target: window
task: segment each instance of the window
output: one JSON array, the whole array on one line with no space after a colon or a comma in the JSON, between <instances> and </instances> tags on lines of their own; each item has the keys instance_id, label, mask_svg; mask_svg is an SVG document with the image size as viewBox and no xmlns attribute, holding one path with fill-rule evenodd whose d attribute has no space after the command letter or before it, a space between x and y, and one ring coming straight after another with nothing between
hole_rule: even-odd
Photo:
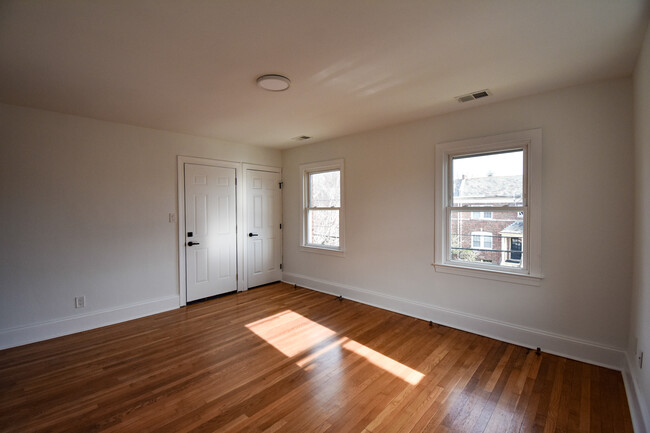
<instances>
[{"instance_id":1,"label":"window","mask_svg":"<svg viewBox=\"0 0 650 433\"><path fill-rule=\"evenodd\" d=\"M538 284L541 277L541 129L441 144L436 146L436 182L435 267L436 271L468 275L529 284Z\"/></svg>"},{"instance_id":2,"label":"window","mask_svg":"<svg viewBox=\"0 0 650 433\"><path fill-rule=\"evenodd\" d=\"M344 220L343 179L343 159L321 163L308 164L300 167L303 179L303 227L302 246L305 250L338 254L342 253L344 248L343 224Z\"/></svg>"},{"instance_id":3,"label":"window","mask_svg":"<svg viewBox=\"0 0 650 433\"><path fill-rule=\"evenodd\" d=\"M471 232L472 244L472 248L479 249L492 249L492 234L490 233L484 232Z\"/></svg>"},{"instance_id":4,"label":"window","mask_svg":"<svg viewBox=\"0 0 650 433\"><path fill-rule=\"evenodd\" d=\"M472 212L471 214L471 218L474 219L491 219L493 218L492 213L493 212L487 211L483 212Z\"/></svg>"}]
</instances>

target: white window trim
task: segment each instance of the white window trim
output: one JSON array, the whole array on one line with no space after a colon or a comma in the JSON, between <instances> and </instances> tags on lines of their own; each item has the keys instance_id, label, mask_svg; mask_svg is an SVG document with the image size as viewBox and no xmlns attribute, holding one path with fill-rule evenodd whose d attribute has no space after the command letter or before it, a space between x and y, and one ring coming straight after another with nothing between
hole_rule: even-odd
<instances>
[{"instance_id":1,"label":"white window trim","mask_svg":"<svg viewBox=\"0 0 650 433\"><path fill-rule=\"evenodd\" d=\"M300 165L300 173L302 181L302 199L301 214L302 228L299 249L303 251L342 257L345 255L345 210L344 177L344 160L341 159L311 163ZM307 208L309 204L308 175L315 172L331 171L332 170L339 170L340 174L340 201L341 199L339 214L339 247L330 247L307 244Z\"/></svg>"},{"instance_id":2,"label":"white window trim","mask_svg":"<svg viewBox=\"0 0 650 433\"><path fill-rule=\"evenodd\" d=\"M542 157L542 132L540 128L518 132L436 144L435 179L435 210L434 269L439 272L531 285L539 285L543 277L541 265L541 251ZM462 263L451 261L448 254L449 248L447 205L450 199L447 195L450 173L449 162L452 155L508 150L517 148L525 148L525 168L527 175L524 182L524 194L526 198L527 217L524 226L524 259L528 259L524 269L506 269L479 263ZM484 209L472 209L473 212Z\"/></svg>"}]
</instances>

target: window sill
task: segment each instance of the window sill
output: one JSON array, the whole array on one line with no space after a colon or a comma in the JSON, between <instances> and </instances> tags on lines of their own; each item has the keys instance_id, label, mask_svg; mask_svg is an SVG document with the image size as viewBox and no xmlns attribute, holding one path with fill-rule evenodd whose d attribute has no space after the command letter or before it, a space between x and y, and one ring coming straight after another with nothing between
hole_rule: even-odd
<instances>
[{"instance_id":1,"label":"window sill","mask_svg":"<svg viewBox=\"0 0 650 433\"><path fill-rule=\"evenodd\" d=\"M313 253L343 257L345 256L345 251L338 249L328 248L313 246L304 245L300 245L299 248L301 251Z\"/></svg>"},{"instance_id":2,"label":"window sill","mask_svg":"<svg viewBox=\"0 0 650 433\"><path fill-rule=\"evenodd\" d=\"M446 264L432 264L437 272L459 275L477 278L486 279L533 286L540 286L542 278L544 277L503 271L480 269L454 265Z\"/></svg>"}]
</instances>

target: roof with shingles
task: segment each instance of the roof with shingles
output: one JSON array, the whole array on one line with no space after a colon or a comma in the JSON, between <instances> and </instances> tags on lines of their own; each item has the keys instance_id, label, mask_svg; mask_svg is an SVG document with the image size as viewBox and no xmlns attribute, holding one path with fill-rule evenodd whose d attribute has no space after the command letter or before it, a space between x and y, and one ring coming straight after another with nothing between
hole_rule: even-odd
<instances>
[{"instance_id":1,"label":"roof with shingles","mask_svg":"<svg viewBox=\"0 0 650 433\"><path fill-rule=\"evenodd\" d=\"M454 197L463 198L470 198L509 197L520 198L522 195L523 182L522 184L522 176L491 176L475 178L454 179Z\"/></svg>"},{"instance_id":2,"label":"roof with shingles","mask_svg":"<svg viewBox=\"0 0 650 433\"><path fill-rule=\"evenodd\" d=\"M523 233L523 221L521 220L519 221L515 221L503 229L500 233L519 233L517 234Z\"/></svg>"}]
</instances>

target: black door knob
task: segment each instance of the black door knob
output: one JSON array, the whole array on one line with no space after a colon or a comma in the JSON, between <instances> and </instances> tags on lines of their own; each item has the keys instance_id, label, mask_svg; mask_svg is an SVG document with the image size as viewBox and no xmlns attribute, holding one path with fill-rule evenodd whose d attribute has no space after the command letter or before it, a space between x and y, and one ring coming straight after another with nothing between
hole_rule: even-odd
<instances>
[{"instance_id":1,"label":"black door knob","mask_svg":"<svg viewBox=\"0 0 650 433\"><path fill-rule=\"evenodd\" d=\"M258 236L258 234L256 233L249 233L248 236L251 237Z\"/></svg>"},{"instance_id":2,"label":"black door knob","mask_svg":"<svg viewBox=\"0 0 650 433\"><path fill-rule=\"evenodd\" d=\"M188 246L199 245L199 243L197 242L193 242L191 241L187 243Z\"/></svg>"}]
</instances>

